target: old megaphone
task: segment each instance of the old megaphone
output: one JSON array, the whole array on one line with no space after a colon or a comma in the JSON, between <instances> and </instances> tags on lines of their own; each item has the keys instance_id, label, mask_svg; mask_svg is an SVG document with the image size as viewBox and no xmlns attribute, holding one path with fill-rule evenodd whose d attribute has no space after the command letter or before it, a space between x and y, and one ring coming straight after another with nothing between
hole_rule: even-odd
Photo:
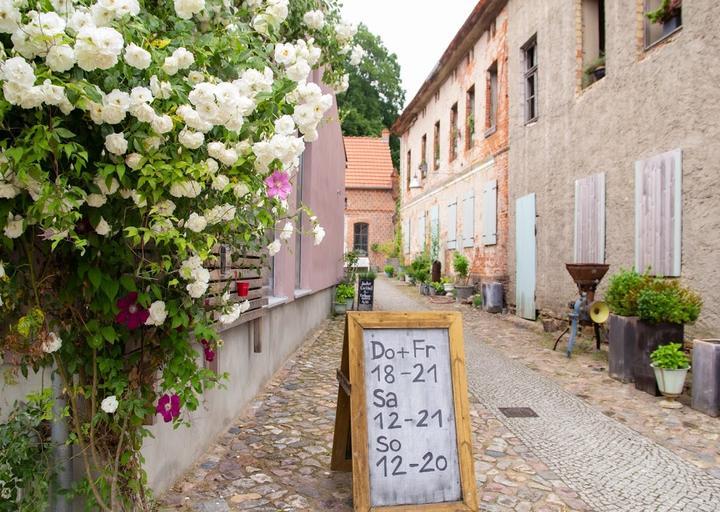
<instances>
[{"instance_id":1,"label":"old megaphone","mask_svg":"<svg viewBox=\"0 0 720 512\"><path fill-rule=\"evenodd\" d=\"M610 314L609 306L603 301L598 300L593 302L589 307L589 315L591 319L594 323L601 324L606 322Z\"/></svg>"}]
</instances>

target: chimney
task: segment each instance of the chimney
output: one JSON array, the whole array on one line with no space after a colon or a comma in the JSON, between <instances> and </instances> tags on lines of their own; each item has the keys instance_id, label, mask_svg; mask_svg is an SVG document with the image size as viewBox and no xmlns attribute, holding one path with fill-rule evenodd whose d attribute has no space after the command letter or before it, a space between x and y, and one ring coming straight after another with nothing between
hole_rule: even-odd
<instances>
[{"instance_id":1,"label":"chimney","mask_svg":"<svg viewBox=\"0 0 720 512\"><path fill-rule=\"evenodd\" d=\"M384 128L382 131L381 136L381 140L384 142L389 142L390 132L387 128Z\"/></svg>"}]
</instances>

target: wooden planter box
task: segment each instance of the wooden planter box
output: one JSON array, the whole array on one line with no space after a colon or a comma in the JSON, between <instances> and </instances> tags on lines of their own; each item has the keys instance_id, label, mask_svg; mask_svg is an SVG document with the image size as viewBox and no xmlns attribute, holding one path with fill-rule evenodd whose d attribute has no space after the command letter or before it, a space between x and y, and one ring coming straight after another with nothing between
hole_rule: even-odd
<instances>
[{"instance_id":1,"label":"wooden planter box","mask_svg":"<svg viewBox=\"0 0 720 512\"><path fill-rule=\"evenodd\" d=\"M660 392L657 386L655 375L651 365L650 354L661 345L672 343L683 343L684 325L680 324L663 323L653 324L638 320L636 326L636 334L637 338L636 351L633 367L633 371L636 388L655 396L660 396Z\"/></svg>"},{"instance_id":2,"label":"wooden planter box","mask_svg":"<svg viewBox=\"0 0 720 512\"><path fill-rule=\"evenodd\" d=\"M637 323L639 319L636 317L627 317L612 314L609 318L609 371L610 377L625 383L634 382L633 366L635 359L637 340Z\"/></svg>"},{"instance_id":3,"label":"wooden planter box","mask_svg":"<svg viewBox=\"0 0 720 512\"><path fill-rule=\"evenodd\" d=\"M706 340L695 340L693 346L692 375L692 408L714 417L720 416L720 339L710 339Z\"/></svg>"}]
</instances>

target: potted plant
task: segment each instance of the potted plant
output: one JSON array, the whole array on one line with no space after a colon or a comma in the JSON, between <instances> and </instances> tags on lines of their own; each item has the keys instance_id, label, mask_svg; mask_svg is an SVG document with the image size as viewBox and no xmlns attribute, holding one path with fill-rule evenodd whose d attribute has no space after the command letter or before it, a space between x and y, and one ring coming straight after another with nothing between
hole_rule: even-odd
<instances>
[{"instance_id":1,"label":"potted plant","mask_svg":"<svg viewBox=\"0 0 720 512\"><path fill-rule=\"evenodd\" d=\"M454 289L454 285L451 280L447 277L442 277L440 282L442 283L444 291L447 293L451 293Z\"/></svg>"},{"instance_id":2,"label":"potted plant","mask_svg":"<svg viewBox=\"0 0 720 512\"><path fill-rule=\"evenodd\" d=\"M647 274L639 274L633 270L622 270L611 278L606 300L613 314L610 318L609 330L610 354L610 370L611 376L618 372L628 380L634 380L636 388L655 395L659 394L654 373L650 366L650 354L661 345L667 344L672 339L684 339L684 325L695 321L699 315L703 302L696 293L680 284L677 279L657 277Z\"/></svg>"},{"instance_id":3,"label":"potted plant","mask_svg":"<svg viewBox=\"0 0 720 512\"><path fill-rule=\"evenodd\" d=\"M663 27L663 36L668 35L679 27L681 23L681 12L682 0L663 0L660 6L656 9L646 13L646 17L653 23L661 23Z\"/></svg>"},{"instance_id":4,"label":"potted plant","mask_svg":"<svg viewBox=\"0 0 720 512\"><path fill-rule=\"evenodd\" d=\"M444 295L445 292L443 283L438 281L436 281L431 283L432 290L431 291L431 295Z\"/></svg>"},{"instance_id":5,"label":"potted plant","mask_svg":"<svg viewBox=\"0 0 720 512\"><path fill-rule=\"evenodd\" d=\"M473 296L472 303L475 308L481 308L483 304L483 300L482 295L477 294Z\"/></svg>"},{"instance_id":6,"label":"potted plant","mask_svg":"<svg viewBox=\"0 0 720 512\"><path fill-rule=\"evenodd\" d=\"M384 267L384 271L385 273L388 278L392 278L394 274L395 270L395 268L391 265L387 265Z\"/></svg>"},{"instance_id":7,"label":"potted plant","mask_svg":"<svg viewBox=\"0 0 720 512\"><path fill-rule=\"evenodd\" d=\"M344 314L348 309L352 309L352 306L355 294L355 288L353 284L344 282L337 284L335 296L334 309L335 314Z\"/></svg>"},{"instance_id":8,"label":"potted plant","mask_svg":"<svg viewBox=\"0 0 720 512\"><path fill-rule=\"evenodd\" d=\"M651 353L650 358L659 389L662 395L671 399L676 398L682 393L687 373L690 368L689 359L683 350L681 343L669 343L659 347Z\"/></svg>"},{"instance_id":9,"label":"potted plant","mask_svg":"<svg viewBox=\"0 0 720 512\"><path fill-rule=\"evenodd\" d=\"M460 252L455 252L453 256L453 268L456 275L456 281L455 288L457 295L457 300L461 302L470 298L474 291L474 285L468 284L469 272L469 259Z\"/></svg>"}]
</instances>

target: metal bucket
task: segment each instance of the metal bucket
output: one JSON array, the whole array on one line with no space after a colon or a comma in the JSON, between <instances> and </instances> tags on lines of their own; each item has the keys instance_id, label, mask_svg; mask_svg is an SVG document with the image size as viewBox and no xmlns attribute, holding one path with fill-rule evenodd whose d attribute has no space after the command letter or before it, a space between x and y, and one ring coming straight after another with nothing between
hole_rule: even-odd
<instances>
[{"instance_id":1,"label":"metal bucket","mask_svg":"<svg viewBox=\"0 0 720 512\"><path fill-rule=\"evenodd\" d=\"M482 283L483 309L486 311L493 313L497 313L501 312L504 304L503 295L503 287L502 283L496 282Z\"/></svg>"}]
</instances>

